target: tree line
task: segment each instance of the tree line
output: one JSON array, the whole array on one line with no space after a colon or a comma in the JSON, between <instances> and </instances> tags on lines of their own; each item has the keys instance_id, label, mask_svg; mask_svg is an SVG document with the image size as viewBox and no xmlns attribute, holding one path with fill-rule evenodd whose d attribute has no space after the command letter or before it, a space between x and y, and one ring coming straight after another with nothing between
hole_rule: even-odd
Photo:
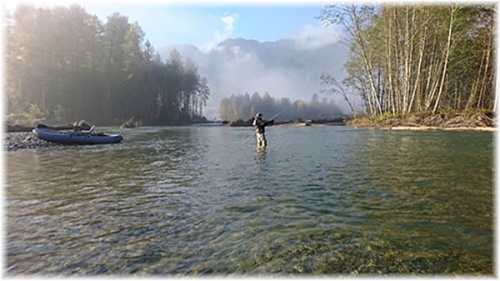
<instances>
[{"instance_id":1,"label":"tree line","mask_svg":"<svg viewBox=\"0 0 500 281\"><path fill-rule=\"evenodd\" d=\"M94 15L90 15L81 6L73 5L68 7L38 8L31 5L19 5L16 10L6 15L5 37L6 55L5 87L7 115L29 115L36 118L45 118L53 120L74 120L85 119L95 123L114 124L133 118L141 120L143 124L168 124L195 121L203 119L203 109L210 94L207 80L198 74L196 65L189 59L183 61L179 53L174 49L167 60L163 62L137 23L130 23L127 17L114 12L104 24Z\"/></svg>"},{"instance_id":2,"label":"tree line","mask_svg":"<svg viewBox=\"0 0 500 281\"><path fill-rule=\"evenodd\" d=\"M350 47L350 56L345 66L347 77L341 81L325 73L321 78L324 91L341 94L351 106L351 110L355 111L353 93L362 98L366 113L370 115L397 114L426 111L435 113L442 110L496 109L494 53L495 53L495 17L496 9L493 4L473 5L452 3L440 5L331 5L326 7L318 18L327 25L334 24L342 26L348 35L343 41Z\"/></svg>"},{"instance_id":3,"label":"tree line","mask_svg":"<svg viewBox=\"0 0 500 281\"><path fill-rule=\"evenodd\" d=\"M314 94L308 103L301 100L297 100L293 101L288 98L276 99L272 97L267 92L262 96L257 92L251 95L249 93L234 95L234 94L227 98L221 100L219 109L219 113L222 120L231 121L241 120L246 121L255 116L258 112L262 113L265 119L269 119L278 113L279 115L275 119L285 121L303 119L332 119L342 117L343 113L335 104L332 100L328 100L324 98L320 101L318 95Z\"/></svg>"}]
</instances>

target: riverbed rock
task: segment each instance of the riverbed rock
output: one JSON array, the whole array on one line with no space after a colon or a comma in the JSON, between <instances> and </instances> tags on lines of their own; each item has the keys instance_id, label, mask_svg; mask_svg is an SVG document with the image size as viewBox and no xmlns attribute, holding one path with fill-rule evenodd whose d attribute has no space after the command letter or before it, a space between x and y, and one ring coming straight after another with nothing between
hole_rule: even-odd
<instances>
[{"instance_id":1,"label":"riverbed rock","mask_svg":"<svg viewBox=\"0 0 500 281\"><path fill-rule=\"evenodd\" d=\"M142 126L142 121L134 118L130 118L130 119L123 123L120 127L121 128L137 128L141 126Z\"/></svg>"},{"instance_id":2,"label":"riverbed rock","mask_svg":"<svg viewBox=\"0 0 500 281\"><path fill-rule=\"evenodd\" d=\"M11 132L4 134L4 151L16 151L22 149L32 149L42 147L56 146L57 144L45 141L38 138L31 132Z\"/></svg>"},{"instance_id":3,"label":"riverbed rock","mask_svg":"<svg viewBox=\"0 0 500 281\"><path fill-rule=\"evenodd\" d=\"M359 128L399 129L404 129L408 128L418 130L495 130L496 122L496 118L491 112L485 111L465 111L463 112L427 113L416 113L400 116L385 116L367 117L355 118L347 122L347 125Z\"/></svg>"}]
</instances>

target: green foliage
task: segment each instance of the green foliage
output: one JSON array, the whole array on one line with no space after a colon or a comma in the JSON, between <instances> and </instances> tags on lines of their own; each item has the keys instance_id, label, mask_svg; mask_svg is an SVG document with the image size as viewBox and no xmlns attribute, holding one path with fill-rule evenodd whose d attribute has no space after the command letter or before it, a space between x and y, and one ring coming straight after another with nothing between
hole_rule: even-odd
<instances>
[{"instance_id":1,"label":"green foliage","mask_svg":"<svg viewBox=\"0 0 500 281\"><path fill-rule=\"evenodd\" d=\"M342 82L341 92L354 93L364 101L366 111L370 115L382 115L386 112L405 114L420 111L459 110L474 108L495 109L495 96L494 83L496 76L494 65L495 37L494 21L496 8L491 4L465 4L450 3L439 5L398 5L392 4L376 5L335 5L326 7L319 18L326 24L336 24L342 26L349 35L345 41L351 48L349 59L345 66L348 76ZM332 85L326 74L322 79L325 84ZM335 87L339 88L340 83L336 83Z\"/></svg>"},{"instance_id":2,"label":"green foliage","mask_svg":"<svg viewBox=\"0 0 500 281\"><path fill-rule=\"evenodd\" d=\"M24 112L20 113L13 113L6 115L5 120L7 123L8 124L19 124L19 123L23 124L27 124L31 125L34 123L34 119L31 118L28 113Z\"/></svg>"},{"instance_id":3,"label":"green foliage","mask_svg":"<svg viewBox=\"0 0 500 281\"><path fill-rule=\"evenodd\" d=\"M387 111L383 113L383 114L375 116L375 122L378 123L383 123L384 121L396 118L400 117L399 116L399 114L396 114L389 111Z\"/></svg>"},{"instance_id":4,"label":"green foliage","mask_svg":"<svg viewBox=\"0 0 500 281\"><path fill-rule=\"evenodd\" d=\"M162 63L149 42L145 40L145 34L137 23L129 23L128 18L117 13L108 17L107 22L103 23L95 16L87 13L82 7L75 5L68 7L39 8L29 5L20 5L15 11L8 15L6 30L6 58L5 89L8 107L7 114L18 113L40 116L44 112L53 114L55 118L61 118L78 120L85 119L101 124L122 122L133 116L143 121L144 124L160 124L189 121L201 118L202 110L210 94L206 79L198 75L196 67L189 61L184 62L179 55L173 55L176 59ZM27 110L29 103L35 106Z\"/></svg>"},{"instance_id":5,"label":"green foliage","mask_svg":"<svg viewBox=\"0 0 500 281\"><path fill-rule=\"evenodd\" d=\"M67 119L67 112L62 105L58 104L57 103L56 109L53 111L54 119L60 121Z\"/></svg>"},{"instance_id":6,"label":"green foliage","mask_svg":"<svg viewBox=\"0 0 500 281\"><path fill-rule=\"evenodd\" d=\"M10 113L5 116L5 121L10 124L16 124L27 125L27 126L31 125L35 123L37 119L45 118L45 114L37 105L33 104L29 104L26 110L19 112L14 113Z\"/></svg>"},{"instance_id":7,"label":"green foliage","mask_svg":"<svg viewBox=\"0 0 500 281\"><path fill-rule=\"evenodd\" d=\"M28 108L28 117L31 119L39 119L45 116L45 113L35 104L30 104Z\"/></svg>"}]
</instances>

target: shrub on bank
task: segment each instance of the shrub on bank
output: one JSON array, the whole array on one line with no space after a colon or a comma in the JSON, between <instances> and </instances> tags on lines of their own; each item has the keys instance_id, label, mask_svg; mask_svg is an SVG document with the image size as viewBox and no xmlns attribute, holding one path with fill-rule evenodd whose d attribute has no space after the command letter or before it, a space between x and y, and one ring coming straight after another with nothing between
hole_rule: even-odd
<instances>
[{"instance_id":1,"label":"shrub on bank","mask_svg":"<svg viewBox=\"0 0 500 281\"><path fill-rule=\"evenodd\" d=\"M464 127L468 128L479 127L494 127L496 124L496 118L493 111L489 110L474 110L462 111L444 110L434 114L431 112L419 112L402 115L387 112L381 115L373 116L366 116L347 120L346 124L350 126L365 128L387 128L400 126L417 127L430 127L449 128Z\"/></svg>"}]
</instances>

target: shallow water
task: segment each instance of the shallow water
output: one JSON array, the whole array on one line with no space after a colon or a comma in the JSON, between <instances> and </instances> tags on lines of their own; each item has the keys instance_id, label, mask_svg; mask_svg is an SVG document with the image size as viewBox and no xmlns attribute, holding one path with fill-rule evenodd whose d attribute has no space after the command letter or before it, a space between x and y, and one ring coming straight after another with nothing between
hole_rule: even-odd
<instances>
[{"instance_id":1,"label":"shallow water","mask_svg":"<svg viewBox=\"0 0 500 281\"><path fill-rule=\"evenodd\" d=\"M493 274L493 134L474 132L417 132L358 130L347 127L271 127L266 131L269 145L264 151L256 150L253 130L249 128L194 127L147 127L120 131L124 136L124 142L114 145L53 147L5 153L6 271L7 275L151 275L242 274L246 275L303 273L322 274L409 274L420 273Z\"/></svg>"}]
</instances>

